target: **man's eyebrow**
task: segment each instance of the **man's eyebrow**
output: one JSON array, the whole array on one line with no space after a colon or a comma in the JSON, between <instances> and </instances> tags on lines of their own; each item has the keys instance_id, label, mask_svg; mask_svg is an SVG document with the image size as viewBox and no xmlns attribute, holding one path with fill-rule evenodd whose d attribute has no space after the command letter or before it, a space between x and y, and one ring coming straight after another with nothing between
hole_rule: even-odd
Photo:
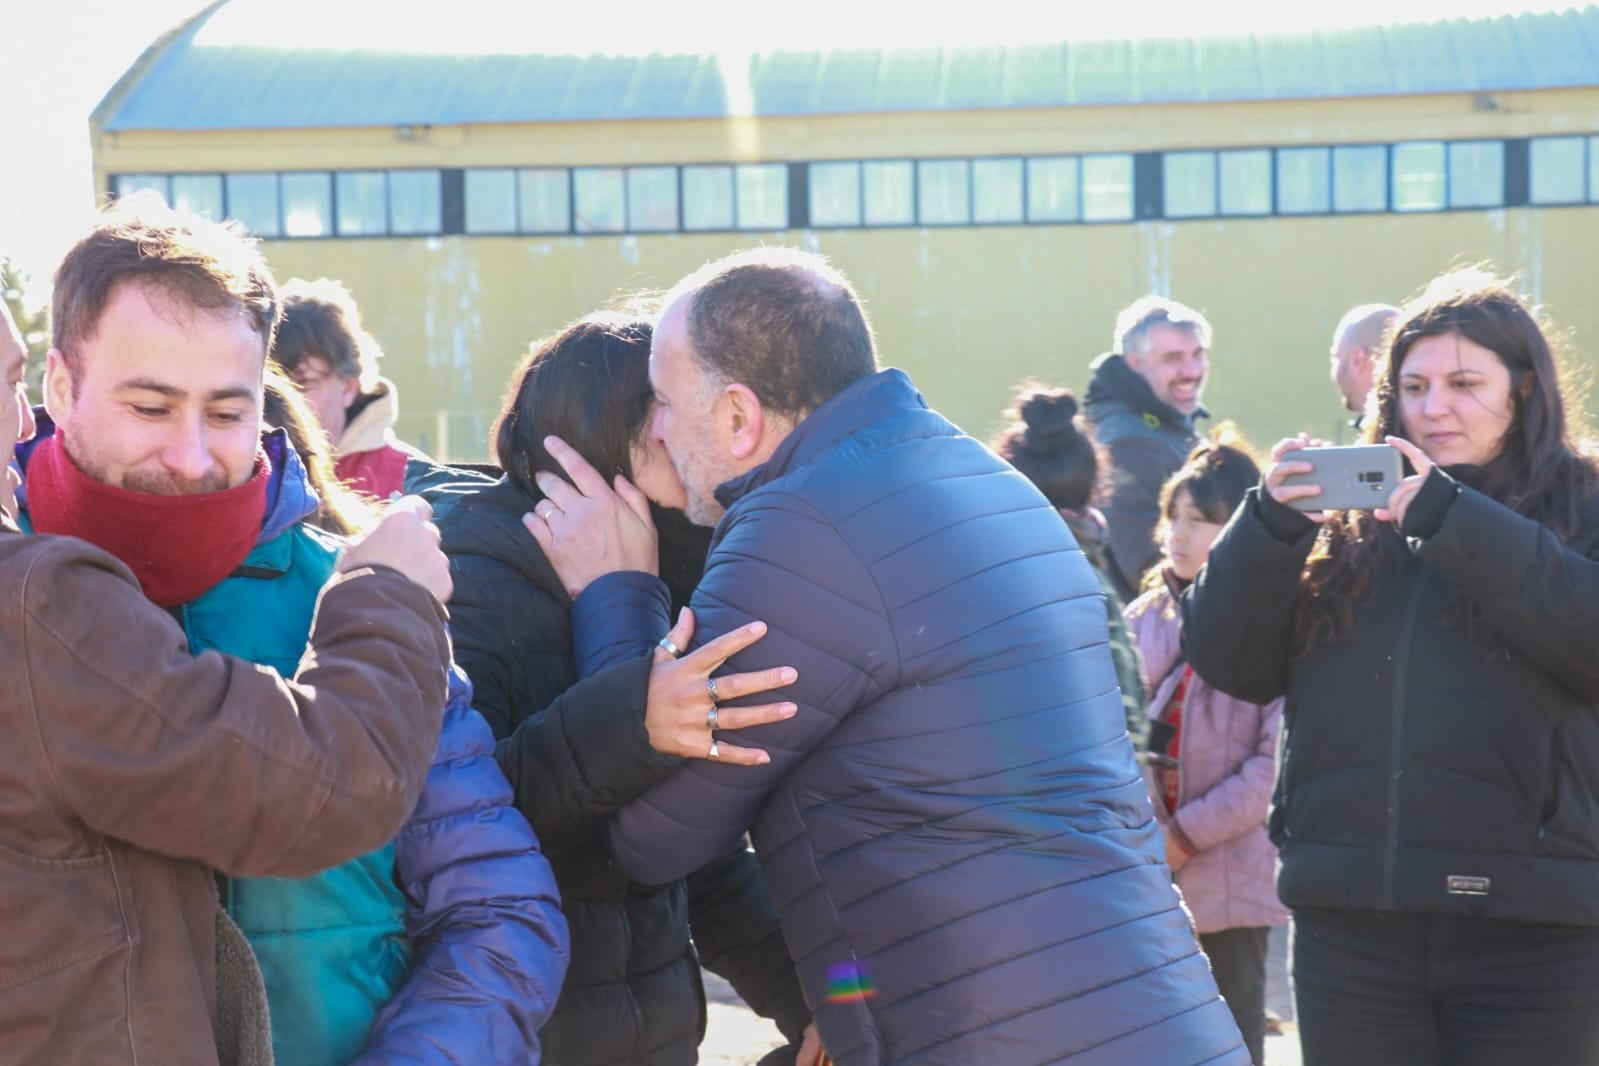
<instances>
[{"instance_id":1,"label":"man's eyebrow","mask_svg":"<svg viewBox=\"0 0 1599 1066\"><path fill-rule=\"evenodd\" d=\"M207 402L213 402L221 400L227 400L240 399L252 401L256 400L256 393L247 386L234 386L212 391L206 395Z\"/></svg>"},{"instance_id":2,"label":"man's eyebrow","mask_svg":"<svg viewBox=\"0 0 1599 1066\"><path fill-rule=\"evenodd\" d=\"M187 391L170 384L153 379L141 377L137 377L124 380L116 384L113 391L122 391L135 390L153 392L169 398L178 399L188 396Z\"/></svg>"}]
</instances>

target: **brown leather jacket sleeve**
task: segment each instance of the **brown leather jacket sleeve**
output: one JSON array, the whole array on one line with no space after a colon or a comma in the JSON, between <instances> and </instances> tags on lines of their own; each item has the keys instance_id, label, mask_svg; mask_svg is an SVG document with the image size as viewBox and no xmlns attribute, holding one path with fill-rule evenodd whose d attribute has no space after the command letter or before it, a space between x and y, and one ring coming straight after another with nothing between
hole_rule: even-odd
<instances>
[{"instance_id":1,"label":"brown leather jacket sleeve","mask_svg":"<svg viewBox=\"0 0 1599 1066\"><path fill-rule=\"evenodd\" d=\"M202 862L234 876L306 876L383 845L393 837L415 805L430 763L446 699L449 646L442 609L426 590L390 570L362 570L336 576L321 595L309 649L292 683L268 669L209 651L195 658L173 618L145 600L129 572L117 561L82 542L56 537L5 538L0 563L9 580L20 573L20 646L24 654L10 683L25 685L35 737L47 787L92 830L148 850Z\"/></svg>"}]
</instances>

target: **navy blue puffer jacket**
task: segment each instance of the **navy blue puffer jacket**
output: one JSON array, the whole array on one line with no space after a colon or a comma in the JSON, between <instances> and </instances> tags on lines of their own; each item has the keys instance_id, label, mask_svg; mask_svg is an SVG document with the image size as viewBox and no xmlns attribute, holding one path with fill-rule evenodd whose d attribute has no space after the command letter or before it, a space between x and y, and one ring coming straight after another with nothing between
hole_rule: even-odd
<instances>
[{"instance_id":1,"label":"navy blue puffer jacket","mask_svg":"<svg viewBox=\"0 0 1599 1066\"><path fill-rule=\"evenodd\" d=\"M700 644L758 617L771 632L728 664L734 672L793 664L800 680L783 694L800 705L794 719L726 737L768 749L772 762L756 769L695 760L617 815L610 832L620 865L643 883L670 881L722 854L749 828L826 1049L841 1066L972 1066L1229 1064L1249 1062L1164 865L1159 833L1126 733L1099 583L1059 516L1024 477L930 410L903 373L888 370L856 383L808 416L765 465L718 490L727 508L694 602ZM623 597L628 582L611 577L593 593Z\"/></svg>"}]
</instances>

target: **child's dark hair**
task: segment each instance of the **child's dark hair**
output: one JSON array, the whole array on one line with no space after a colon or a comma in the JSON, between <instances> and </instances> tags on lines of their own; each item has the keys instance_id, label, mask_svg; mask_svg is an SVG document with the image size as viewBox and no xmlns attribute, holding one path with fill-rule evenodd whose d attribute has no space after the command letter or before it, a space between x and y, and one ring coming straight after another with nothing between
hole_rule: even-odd
<instances>
[{"instance_id":1,"label":"child's dark hair","mask_svg":"<svg viewBox=\"0 0 1599 1066\"><path fill-rule=\"evenodd\" d=\"M1208 439L1200 443L1189 455L1184 464L1164 485L1161 495L1161 513L1164 520L1173 519L1176 495L1186 489L1191 503L1207 521L1219 524L1226 523L1243 500L1248 490L1260 481L1261 471L1252 451L1230 423L1224 423L1213 430Z\"/></svg>"},{"instance_id":2,"label":"child's dark hair","mask_svg":"<svg viewBox=\"0 0 1599 1066\"><path fill-rule=\"evenodd\" d=\"M1033 383L1024 383L1006 414L1009 424L992 440L991 449L1033 482L1054 507L1077 510L1087 506L1097 489L1100 466L1095 444L1079 424L1077 399L1069 389L1044 387Z\"/></svg>"}]
</instances>

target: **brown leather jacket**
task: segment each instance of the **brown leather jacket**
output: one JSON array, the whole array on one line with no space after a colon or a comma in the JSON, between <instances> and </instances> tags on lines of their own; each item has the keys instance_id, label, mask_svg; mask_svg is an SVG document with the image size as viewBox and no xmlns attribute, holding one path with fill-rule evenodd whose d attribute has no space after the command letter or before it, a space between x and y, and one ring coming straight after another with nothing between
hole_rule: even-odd
<instances>
[{"instance_id":1,"label":"brown leather jacket","mask_svg":"<svg viewBox=\"0 0 1599 1066\"><path fill-rule=\"evenodd\" d=\"M339 575L322 595L312 633L312 650L292 683L263 668L208 652L192 657L177 623L144 599L131 573L111 556L72 538L20 535L0 516L0 930L0 1059L9 1064L159 1063L163 1066L217 1066L219 1038L235 1027L217 1001L218 900L213 871L239 876L306 876L376 848L392 838L413 809L429 767L446 699L450 653L442 609L424 589L392 571L374 568Z\"/></svg>"}]
</instances>

